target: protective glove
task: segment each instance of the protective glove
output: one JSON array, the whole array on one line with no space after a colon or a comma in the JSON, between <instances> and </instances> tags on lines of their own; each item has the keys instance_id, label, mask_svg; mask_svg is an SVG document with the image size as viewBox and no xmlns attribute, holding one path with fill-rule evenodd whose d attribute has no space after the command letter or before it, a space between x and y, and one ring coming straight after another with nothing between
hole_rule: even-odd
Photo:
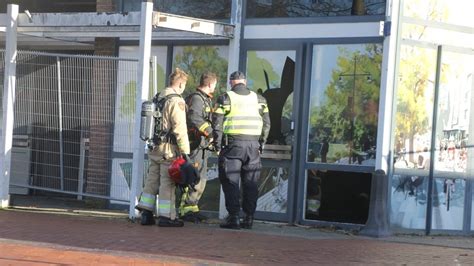
<instances>
[{"instance_id":1,"label":"protective glove","mask_svg":"<svg viewBox=\"0 0 474 266\"><path fill-rule=\"evenodd\" d=\"M216 150L216 148L215 143L210 143L206 149L212 152L215 152Z\"/></svg>"},{"instance_id":2,"label":"protective glove","mask_svg":"<svg viewBox=\"0 0 474 266\"><path fill-rule=\"evenodd\" d=\"M219 144L218 146L217 142L214 141L210 143L207 149L213 152L219 153L220 149Z\"/></svg>"}]
</instances>

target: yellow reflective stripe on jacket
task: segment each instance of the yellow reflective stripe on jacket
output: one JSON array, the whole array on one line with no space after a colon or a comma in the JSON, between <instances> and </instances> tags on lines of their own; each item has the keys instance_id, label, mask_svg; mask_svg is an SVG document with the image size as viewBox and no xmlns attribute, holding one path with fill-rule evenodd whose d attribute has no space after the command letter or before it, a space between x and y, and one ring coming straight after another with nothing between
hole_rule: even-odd
<instances>
[{"instance_id":1,"label":"yellow reflective stripe on jacket","mask_svg":"<svg viewBox=\"0 0 474 266\"><path fill-rule=\"evenodd\" d=\"M258 97L256 93L252 92L248 95L239 95L232 91L227 92L230 99L230 111L225 115L223 125L223 130L224 134L237 135L255 135L259 136L262 132L263 122L261 117L259 111L260 106L258 102Z\"/></svg>"},{"instance_id":2,"label":"yellow reflective stripe on jacket","mask_svg":"<svg viewBox=\"0 0 474 266\"><path fill-rule=\"evenodd\" d=\"M224 115L228 112L230 111L231 107L230 105L219 105L214 112L218 114L222 114Z\"/></svg>"}]
</instances>

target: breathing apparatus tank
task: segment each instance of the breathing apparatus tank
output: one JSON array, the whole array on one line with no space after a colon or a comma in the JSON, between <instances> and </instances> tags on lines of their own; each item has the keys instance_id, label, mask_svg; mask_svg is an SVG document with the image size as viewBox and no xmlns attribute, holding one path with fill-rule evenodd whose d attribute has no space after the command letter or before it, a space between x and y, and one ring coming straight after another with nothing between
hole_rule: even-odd
<instances>
[{"instance_id":1,"label":"breathing apparatus tank","mask_svg":"<svg viewBox=\"0 0 474 266\"><path fill-rule=\"evenodd\" d=\"M144 141L148 142L152 142L154 137L155 131L155 119L154 115L156 108L156 104L152 101L146 101L142 103L141 112L140 138Z\"/></svg>"}]
</instances>

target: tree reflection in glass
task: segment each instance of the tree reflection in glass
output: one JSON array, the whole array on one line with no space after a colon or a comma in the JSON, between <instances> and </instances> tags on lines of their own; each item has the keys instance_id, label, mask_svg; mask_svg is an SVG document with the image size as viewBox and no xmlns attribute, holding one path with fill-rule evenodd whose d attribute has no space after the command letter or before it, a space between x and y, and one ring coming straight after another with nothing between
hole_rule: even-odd
<instances>
[{"instance_id":1,"label":"tree reflection in glass","mask_svg":"<svg viewBox=\"0 0 474 266\"><path fill-rule=\"evenodd\" d=\"M314 161L345 164L374 165L377 128L381 60L382 56L382 46L378 44L367 44L365 45L327 45L314 47L310 110L309 123L310 123L308 140L308 157L315 157Z\"/></svg>"},{"instance_id":2,"label":"tree reflection in glass","mask_svg":"<svg viewBox=\"0 0 474 266\"><path fill-rule=\"evenodd\" d=\"M305 0L249 0L247 3L247 18L261 18L284 17L306 17L329 16L371 15L384 15L386 0L321 0L317 1Z\"/></svg>"}]
</instances>

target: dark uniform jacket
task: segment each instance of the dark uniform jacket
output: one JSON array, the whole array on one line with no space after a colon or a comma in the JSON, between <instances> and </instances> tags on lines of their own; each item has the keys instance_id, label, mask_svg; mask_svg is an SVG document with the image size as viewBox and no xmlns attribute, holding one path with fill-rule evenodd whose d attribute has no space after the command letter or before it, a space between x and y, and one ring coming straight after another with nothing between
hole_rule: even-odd
<instances>
[{"instance_id":1,"label":"dark uniform jacket","mask_svg":"<svg viewBox=\"0 0 474 266\"><path fill-rule=\"evenodd\" d=\"M186 99L187 109L188 107L186 118L188 128L188 132L190 143L191 150L195 150L200 146L205 147L207 143L203 143L207 139L211 138L213 129L211 124L212 104L211 96L208 95L201 90L197 89L194 93L190 94Z\"/></svg>"},{"instance_id":2,"label":"dark uniform jacket","mask_svg":"<svg viewBox=\"0 0 474 266\"><path fill-rule=\"evenodd\" d=\"M236 140L243 140L258 141L262 144L266 142L270 129L270 119L267 107L266 99L262 96L258 94L258 103L262 106L260 109L260 115L263 121L263 125L262 132L260 136L245 135L227 135L227 141L230 142ZM226 114L214 113L212 117L212 123L214 127L214 131L213 134L215 142L218 148L227 144L223 142L223 123L225 115ZM216 101L216 108L223 106L230 105L230 98L227 93L223 93L225 94L220 95ZM241 83L234 86L231 90L237 94L242 95L249 95L250 91L245 85Z\"/></svg>"}]
</instances>

